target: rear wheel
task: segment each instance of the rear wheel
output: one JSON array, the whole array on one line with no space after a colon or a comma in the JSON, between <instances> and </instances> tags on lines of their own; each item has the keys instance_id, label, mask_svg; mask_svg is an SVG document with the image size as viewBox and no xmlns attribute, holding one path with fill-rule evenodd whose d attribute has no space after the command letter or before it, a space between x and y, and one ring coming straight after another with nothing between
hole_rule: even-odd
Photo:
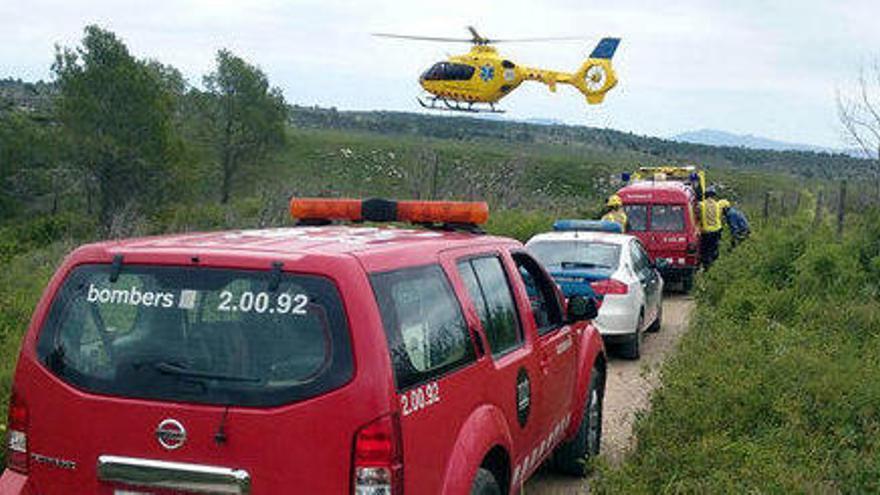
<instances>
[{"instance_id":1,"label":"rear wheel","mask_svg":"<svg viewBox=\"0 0 880 495\"><path fill-rule=\"evenodd\" d=\"M640 352L643 336L642 328L644 321L644 312L642 312L639 317L635 332L628 341L623 344L622 349L622 354L626 359L635 360L640 359Z\"/></svg>"},{"instance_id":2,"label":"rear wheel","mask_svg":"<svg viewBox=\"0 0 880 495\"><path fill-rule=\"evenodd\" d=\"M487 469L481 467L478 470L473 482L471 490L471 495L501 495L501 490L499 485L492 472Z\"/></svg>"},{"instance_id":3,"label":"rear wheel","mask_svg":"<svg viewBox=\"0 0 880 495\"><path fill-rule=\"evenodd\" d=\"M601 442L602 422L602 408L604 393L604 378L601 371L594 366L591 371L587 400L580 426L575 437L569 441L562 444L555 451L553 457L553 464L556 470L565 474L584 477L588 472L588 459L599 454Z\"/></svg>"}]
</instances>

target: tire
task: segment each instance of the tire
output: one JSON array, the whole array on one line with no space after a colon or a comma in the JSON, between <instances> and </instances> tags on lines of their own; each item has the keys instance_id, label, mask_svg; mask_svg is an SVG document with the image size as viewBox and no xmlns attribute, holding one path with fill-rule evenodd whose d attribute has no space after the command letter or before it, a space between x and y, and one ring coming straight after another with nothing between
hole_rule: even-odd
<instances>
[{"instance_id":1,"label":"tire","mask_svg":"<svg viewBox=\"0 0 880 495\"><path fill-rule=\"evenodd\" d=\"M481 467L478 470L474 479L471 490L471 495L501 495L501 489L491 471Z\"/></svg>"},{"instance_id":2,"label":"tire","mask_svg":"<svg viewBox=\"0 0 880 495\"><path fill-rule=\"evenodd\" d=\"M642 313L639 317L637 324L635 333L633 335L628 341L623 344L621 353L624 358L631 360L636 360L640 359L641 343L642 345L643 334L642 330L644 314Z\"/></svg>"},{"instance_id":3,"label":"tire","mask_svg":"<svg viewBox=\"0 0 880 495\"><path fill-rule=\"evenodd\" d=\"M655 320L647 330L647 331L651 333L655 333L661 330L662 326L662 317L663 311L662 300L659 306L657 316Z\"/></svg>"},{"instance_id":4,"label":"tire","mask_svg":"<svg viewBox=\"0 0 880 495\"><path fill-rule=\"evenodd\" d=\"M574 438L559 445L553 455L553 466L556 471L567 475L583 477L587 475L589 466L588 460L598 455L600 451L602 430L602 411L604 399L604 377L598 368L592 367L586 402L580 426Z\"/></svg>"}]
</instances>

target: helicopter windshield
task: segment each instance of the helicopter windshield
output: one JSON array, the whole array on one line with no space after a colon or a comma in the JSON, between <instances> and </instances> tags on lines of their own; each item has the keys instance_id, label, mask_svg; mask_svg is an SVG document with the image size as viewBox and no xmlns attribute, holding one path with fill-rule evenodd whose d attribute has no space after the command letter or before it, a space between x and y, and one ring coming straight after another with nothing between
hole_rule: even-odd
<instances>
[{"instance_id":1,"label":"helicopter windshield","mask_svg":"<svg viewBox=\"0 0 880 495\"><path fill-rule=\"evenodd\" d=\"M474 67L466 64L461 64L445 62L438 62L423 73L421 78L424 80L454 80L463 81L471 79L475 71Z\"/></svg>"}]
</instances>

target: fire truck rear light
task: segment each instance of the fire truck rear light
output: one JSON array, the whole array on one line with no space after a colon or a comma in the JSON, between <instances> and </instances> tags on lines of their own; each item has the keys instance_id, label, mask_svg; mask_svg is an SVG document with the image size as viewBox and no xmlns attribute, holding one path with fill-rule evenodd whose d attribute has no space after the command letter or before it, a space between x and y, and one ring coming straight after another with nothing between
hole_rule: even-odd
<instances>
[{"instance_id":1,"label":"fire truck rear light","mask_svg":"<svg viewBox=\"0 0 880 495\"><path fill-rule=\"evenodd\" d=\"M389 495L393 493L391 469L386 468L380 468L358 467L355 472L355 495Z\"/></svg>"},{"instance_id":2,"label":"fire truck rear light","mask_svg":"<svg viewBox=\"0 0 880 495\"><path fill-rule=\"evenodd\" d=\"M7 448L7 467L12 470L22 473L27 473L28 469L28 448L27 435L28 411L26 407L14 392L10 402L8 418L8 429L6 446Z\"/></svg>"},{"instance_id":3,"label":"fire truck rear light","mask_svg":"<svg viewBox=\"0 0 880 495\"><path fill-rule=\"evenodd\" d=\"M353 491L355 495L397 495L402 493L403 483L402 449L398 416L390 415L382 417L360 429L355 437L354 456Z\"/></svg>"},{"instance_id":4,"label":"fire truck rear light","mask_svg":"<svg viewBox=\"0 0 880 495\"><path fill-rule=\"evenodd\" d=\"M591 287L595 293L602 295L624 295L628 293L628 286L622 282L612 278L592 282Z\"/></svg>"},{"instance_id":5,"label":"fire truck rear light","mask_svg":"<svg viewBox=\"0 0 880 495\"><path fill-rule=\"evenodd\" d=\"M488 220L488 205L484 202L430 201L398 201L379 199L358 200L349 199L293 198L290 204L291 216L299 220L310 221L329 221L334 220L388 222L395 221L417 223L482 224Z\"/></svg>"}]
</instances>

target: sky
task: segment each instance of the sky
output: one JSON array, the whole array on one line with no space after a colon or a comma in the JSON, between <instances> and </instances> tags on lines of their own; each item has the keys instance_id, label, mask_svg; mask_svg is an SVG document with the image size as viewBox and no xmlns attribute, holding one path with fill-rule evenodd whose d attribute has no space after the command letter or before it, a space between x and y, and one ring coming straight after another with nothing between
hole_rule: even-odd
<instances>
[{"instance_id":1,"label":"sky","mask_svg":"<svg viewBox=\"0 0 880 495\"><path fill-rule=\"evenodd\" d=\"M440 3L394 0L249 0L157 0L135 3L106 0L92 1L0 0L0 78L48 79L56 45L76 47L87 24L97 24L118 34L137 57L156 59L179 68L192 84L201 85L202 76L212 70L216 50L226 47L262 69L291 103L355 110L422 111L415 99L421 92L416 79L425 68L448 55L467 51L467 45L394 40L371 37L372 32L467 37L465 26L474 25L486 37L580 36L583 41L499 45L500 52L518 64L574 71L602 36L623 38L613 63L620 82L600 106L587 106L575 88L561 87L555 95L539 83L525 83L500 103L509 119L554 119L571 124L604 127L665 138L690 130L709 128L799 143L839 148L848 146L837 120L835 94L853 87L860 68L880 56L880 3L876 0L819 1L727 0L688 1L582 0L446 0Z\"/></svg>"}]
</instances>

